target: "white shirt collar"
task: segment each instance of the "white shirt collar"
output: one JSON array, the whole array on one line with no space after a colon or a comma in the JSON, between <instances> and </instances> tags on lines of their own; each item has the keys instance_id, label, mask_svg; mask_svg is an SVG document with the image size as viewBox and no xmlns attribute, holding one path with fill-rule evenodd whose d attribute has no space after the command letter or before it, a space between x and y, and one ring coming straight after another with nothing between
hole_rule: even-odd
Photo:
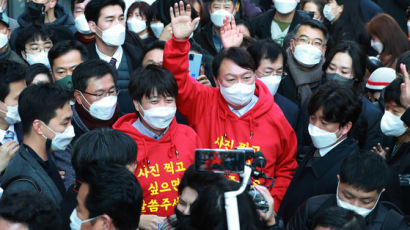
<instances>
[{"instance_id":1,"label":"white shirt collar","mask_svg":"<svg viewBox=\"0 0 410 230\"><path fill-rule=\"evenodd\" d=\"M321 157L323 157L334 148L344 141L346 138L345 136L345 138L339 141L335 144L328 147L325 147L321 149L319 149L319 153Z\"/></svg>"},{"instance_id":2,"label":"white shirt collar","mask_svg":"<svg viewBox=\"0 0 410 230\"><path fill-rule=\"evenodd\" d=\"M243 116L246 113L253 108L256 103L257 103L258 99L259 98L255 95L253 95L251 101L245 106L238 110L236 110L229 105L228 106L232 112L238 116L239 117Z\"/></svg>"},{"instance_id":3,"label":"white shirt collar","mask_svg":"<svg viewBox=\"0 0 410 230\"><path fill-rule=\"evenodd\" d=\"M14 140L18 143L17 135L15 131L14 125L9 125L8 129L6 130L4 130L0 129L0 143L3 144L4 144L4 139L6 132L6 131L10 130L10 131L14 132L15 136L14 134Z\"/></svg>"},{"instance_id":4,"label":"white shirt collar","mask_svg":"<svg viewBox=\"0 0 410 230\"><path fill-rule=\"evenodd\" d=\"M119 66L122 58L123 53L123 49L122 46L118 46L117 50L116 51L112 57L104 54L101 52L99 50L96 44L95 43L96 51L96 52L100 59L108 63L110 63L110 61L113 57L114 58L117 60L116 63L116 68L117 70Z\"/></svg>"}]
</instances>

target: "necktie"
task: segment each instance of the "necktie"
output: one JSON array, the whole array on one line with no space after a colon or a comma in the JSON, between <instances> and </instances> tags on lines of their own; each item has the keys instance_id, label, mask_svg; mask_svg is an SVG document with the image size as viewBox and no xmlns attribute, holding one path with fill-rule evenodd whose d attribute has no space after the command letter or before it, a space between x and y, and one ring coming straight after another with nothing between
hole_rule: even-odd
<instances>
[{"instance_id":1,"label":"necktie","mask_svg":"<svg viewBox=\"0 0 410 230\"><path fill-rule=\"evenodd\" d=\"M116 68L116 64L117 60L115 58L111 58L110 62L108 63L110 64L115 68Z\"/></svg>"},{"instance_id":2,"label":"necktie","mask_svg":"<svg viewBox=\"0 0 410 230\"><path fill-rule=\"evenodd\" d=\"M4 142L8 141L12 141L14 140L14 136L15 136L14 132L10 130L7 130L6 132L3 141L4 139Z\"/></svg>"}]
</instances>

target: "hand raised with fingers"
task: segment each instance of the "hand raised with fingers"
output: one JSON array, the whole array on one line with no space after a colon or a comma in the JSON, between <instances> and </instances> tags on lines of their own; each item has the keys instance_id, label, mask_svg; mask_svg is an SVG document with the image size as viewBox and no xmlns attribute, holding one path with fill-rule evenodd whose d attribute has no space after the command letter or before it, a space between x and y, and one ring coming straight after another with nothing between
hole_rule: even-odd
<instances>
[{"instance_id":1,"label":"hand raised with fingers","mask_svg":"<svg viewBox=\"0 0 410 230\"><path fill-rule=\"evenodd\" d=\"M229 20L229 16L225 18L222 26L220 29L220 33L222 42L224 48L227 49L231 47L238 47L242 44L243 38L243 29L239 27L237 29L236 22L233 15L232 17L231 15L231 20Z\"/></svg>"},{"instance_id":2,"label":"hand raised with fingers","mask_svg":"<svg viewBox=\"0 0 410 230\"><path fill-rule=\"evenodd\" d=\"M401 90L400 101L401 103L406 109L410 107L410 84L409 73L407 72L406 65L404 64L400 64L400 67L403 78L404 83L401 84Z\"/></svg>"},{"instance_id":3,"label":"hand raised with fingers","mask_svg":"<svg viewBox=\"0 0 410 230\"><path fill-rule=\"evenodd\" d=\"M174 4L174 8L170 8L171 21L172 31L175 38L175 39L180 41L185 40L191 35L195 28L195 26L199 21L199 17L194 19L193 21L191 18L191 7L189 4L186 6L186 10L184 9L184 5L182 1L180 1L179 4L177 3Z\"/></svg>"}]
</instances>

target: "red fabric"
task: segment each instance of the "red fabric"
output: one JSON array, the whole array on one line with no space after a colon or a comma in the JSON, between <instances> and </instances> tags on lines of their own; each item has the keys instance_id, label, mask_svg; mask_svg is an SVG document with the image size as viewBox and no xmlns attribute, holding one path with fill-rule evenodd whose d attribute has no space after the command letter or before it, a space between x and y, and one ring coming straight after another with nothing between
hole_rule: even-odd
<instances>
[{"instance_id":1,"label":"red fabric","mask_svg":"<svg viewBox=\"0 0 410 230\"><path fill-rule=\"evenodd\" d=\"M274 101L267 87L260 81L256 79L256 86L255 95L259 97L258 101L253 108L240 118L230 111L218 88L213 88L202 85L189 76L188 71L188 54L191 44L187 41L177 41L173 38L166 43L164 54L164 67L171 71L177 80L178 88L177 106L180 113L186 117L190 125L198 134L206 148L224 148L231 149L237 147L252 147L263 152L267 161L264 171L268 176L275 178L275 186L270 190L275 202L275 210L277 211L294 173L297 166L295 158L297 146L297 142L295 133L284 116L281 110Z\"/></svg>"},{"instance_id":2,"label":"red fabric","mask_svg":"<svg viewBox=\"0 0 410 230\"><path fill-rule=\"evenodd\" d=\"M375 86L387 86L391 83L389 82L377 82L369 80L368 79L367 84Z\"/></svg>"},{"instance_id":3,"label":"red fabric","mask_svg":"<svg viewBox=\"0 0 410 230\"><path fill-rule=\"evenodd\" d=\"M113 128L121 131L132 137L136 142L138 146L137 163L135 174L142 188L144 201L142 209L142 214L151 214L166 217L174 214L174 209L178 202L178 186L186 169L194 162L194 153L195 149L201 147L199 138L192 128L185 125L178 124L174 118L167 132L159 141L142 134L132 125L139 117L135 114L127 114L119 119L113 126Z\"/></svg>"}]
</instances>

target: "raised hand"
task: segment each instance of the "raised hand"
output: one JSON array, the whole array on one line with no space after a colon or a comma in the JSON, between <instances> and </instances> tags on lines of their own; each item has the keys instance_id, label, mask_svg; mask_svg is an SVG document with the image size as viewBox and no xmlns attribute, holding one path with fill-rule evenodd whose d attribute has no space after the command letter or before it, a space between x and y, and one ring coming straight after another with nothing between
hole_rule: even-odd
<instances>
[{"instance_id":1,"label":"raised hand","mask_svg":"<svg viewBox=\"0 0 410 230\"><path fill-rule=\"evenodd\" d=\"M400 64L400 67L403 78L404 83L401 84L401 90L400 101L401 103L406 109L410 107L410 84L409 73L407 72L406 65L404 64Z\"/></svg>"},{"instance_id":2,"label":"raised hand","mask_svg":"<svg viewBox=\"0 0 410 230\"><path fill-rule=\"evenodd\" d=\"M170 7L171 22L172 30L174 36L176 40L180 40L180 41L188 39L190 35L191 35L195 28L195 25L200 21L199 17L198 17L193 20L191 20L191 7L189 4L186 6L186 10L184 9L184 5L182 1L180 1L178 7L178 3L174 3L174 8Z\"/></svg>"},{"instance_id":3,"label":"raised hand","mask_svg":"<svg viewBox=\"0 0 410 230\"><path fill-rule=\"evenodd\" d=\"M231 16L231 20L229 20L229 16L225 18L223 24L220 29L220 33L222 42L224 48L227 49L231 47L238 47L242 44L243 38L243 29L240 27L237 28L234 16Z\"/></svg>"},{"instance_id":4,"label":"raised hand","mask_svg":"<svg viewBox=\"0 0 410 230\"><path fill-rule=\"evenodd\" d=\"M389 148L387 147L383 149L383 148L379 142L376 147L375 145L372 149L372 151L378 154L384 158L385 159L386 159L386 155L389 150Z\"/></svg>"}]
</instances>

